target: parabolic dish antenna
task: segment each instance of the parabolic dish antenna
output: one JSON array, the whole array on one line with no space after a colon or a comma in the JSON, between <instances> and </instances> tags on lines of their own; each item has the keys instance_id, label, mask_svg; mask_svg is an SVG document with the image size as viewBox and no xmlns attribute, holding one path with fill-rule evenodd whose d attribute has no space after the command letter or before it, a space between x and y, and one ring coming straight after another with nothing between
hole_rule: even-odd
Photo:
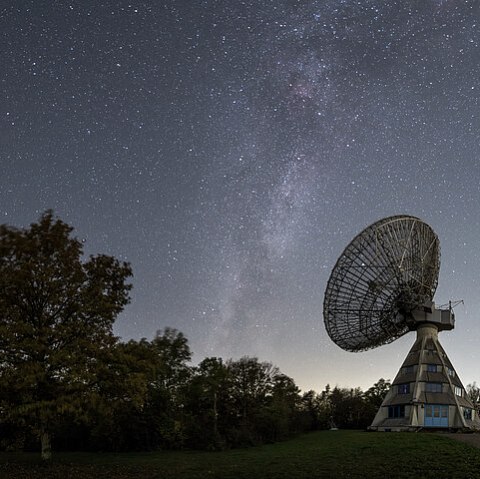
<instances>
[{"instance_id":1,"label":"parabolic dish antenna","mask_svg":"<svg viewBox=\"0 0 480 479\"><path fill-rule=\"evenodd\" d=\"M411 312L432 301L437 286L440 263L440 249L438 237L429 225L414 216L401 215L384 218L371 225L358 234L345 249L334 266L326 288L324 304L324 320L327 333L334 342L343 349L350 351L362 351L392 342L417 327Z\"/></svg>"}]
</instances>

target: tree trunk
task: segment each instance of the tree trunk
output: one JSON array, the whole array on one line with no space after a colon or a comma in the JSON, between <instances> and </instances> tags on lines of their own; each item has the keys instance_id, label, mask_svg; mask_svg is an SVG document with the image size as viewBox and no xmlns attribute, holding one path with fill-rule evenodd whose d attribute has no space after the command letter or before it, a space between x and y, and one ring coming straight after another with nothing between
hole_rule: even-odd
<instances>
[{"instance_id":1,"label":"tree trunk","mask_svg":"<svg viewBox=\"0 0 480 479\"><path fill-rule=\"evenodd\" d=\"M42 429L40 436L41 444L41 456L42 460L46 462L50 461L52 456L51 451L51 438L50 434L46 429Z\"/></svg>"},{"instance_id":2,"label":"tree trunk","mask_svg":"<svg viewBox=\"0 0 480 479\"><path fill-rule=\"evenodd\" d=\"M218 435L218 420L217 401L217 395L216 390L213 394L213 420L214 418L213 431L215 440L217 439Z\"/></svg>"}]
</instances>

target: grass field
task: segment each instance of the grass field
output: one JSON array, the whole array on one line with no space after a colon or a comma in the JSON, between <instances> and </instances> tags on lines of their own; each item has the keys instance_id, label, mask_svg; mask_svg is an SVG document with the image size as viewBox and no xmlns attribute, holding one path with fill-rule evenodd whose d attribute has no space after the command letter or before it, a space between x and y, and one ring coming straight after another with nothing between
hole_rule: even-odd
<instances>
[{"instance_id":1,"label":"grass field","mask_svg":"<svg viewBox=\"0 0 480 479\"><path fill-rule=\"evenodd\" d=\"M480 449L453 440L439 434L417 433L369 433L357 431L324 431L310 434L285 442L253 448L219 452L168 452L119 454L55 453L53 465L43 466L38 464L38 455L0 453L0 479L54 478L59 479L117 479L127 478L206 479L210 478L235 479L276 478L294 479L305 478L389 478L480 478Z\"/></svg>"}]
</instances>

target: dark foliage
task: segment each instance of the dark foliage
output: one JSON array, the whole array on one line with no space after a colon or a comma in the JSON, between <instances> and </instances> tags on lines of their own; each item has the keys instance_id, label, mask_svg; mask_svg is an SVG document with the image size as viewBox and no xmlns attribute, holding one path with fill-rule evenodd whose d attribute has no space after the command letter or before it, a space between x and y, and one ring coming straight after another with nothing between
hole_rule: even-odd
<instances>
[{"instance_id":1,"label":"dark foliage","mask_svg":"<svg viewBox=\"0 0 480 479\"><path fill-rule=\"evenodd\" d=\"M10 426L16 424L26 438L34 434L41 440L43 457L49 460L52 433L67 419L86 420L86 405L92 401L97 376L101 367L101 359L116 341L112 333L113 322L118 314L128 302L130 285L125 282L131 274L130 266L106 255L91 256L86 262L82 261L82 244L71 236L73 228L46 212L38 222L23 230L0 225L0 407L2 419ZM16 435L16 441L21 440L21 435Z\"/></svg>"},{"instance_id":2,"label":"dark foliage","mask_svg":"<svg viewBox=\"0 0 480 479\"><path fill-rule=\"evenodd\" d=\"M97 389L89 406L84 412L88 420L78 421L74 415L59 417L53 432L53 445L56 450L143 451L163 449L195 449L218 450L280 441L299 433L335 427L352 429L367 427L372 421L379 403L388 389L389 383L382 379L365 393L358 389L326 388L319 394L311 390L301 394L294 381L269 363L248 357L226 362L219 358L206 358L196 367L188 366L190 352L185 337L175 330L168 329L158 333L154 340L130 341L113 345L97 377ZM4 422L0 431L3 449L16 450L32 444L32 438L28 428L20 427L18 423Z\"/></svg>"},{"instance_id":3,"label":"dark foliage","mask_svg":"<svg viewBox=\"0 0 480 479\"><path fill-rule=\"evenodd\" d=\"M9 450L38 448L38 436L42 438L43 448L52 446L57 450L138 451L190 448L216 450L280 441L300 432L331 428L364 428L370 424L389 387L389 382L382 379L364 393L359 389L326 388L319 394L313 391L301 394L294 381L269 363L250 357L225 362L220 358L206 358L195 367L190 365L191 353L187 340L181 332L168 328L158 332L152 340L120 342L112 333L112 326L116 316L128 301L129 286L124 282L131 274L130 266L105 255L91 257L87 262L81 262L82 246L71 234L73 229L47 212L26 231L0 225L0 447Z\"/></svg>"}]
</instances>

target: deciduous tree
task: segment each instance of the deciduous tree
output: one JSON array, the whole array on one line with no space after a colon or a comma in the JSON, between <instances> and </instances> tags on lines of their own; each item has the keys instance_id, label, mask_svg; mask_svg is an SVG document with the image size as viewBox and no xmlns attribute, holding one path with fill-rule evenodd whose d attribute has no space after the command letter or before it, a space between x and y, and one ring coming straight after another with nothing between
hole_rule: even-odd
<instances>
[{"instance_id":1,"label":"deciduous tree","mask_svg":"<svg viewBox=\"0 0 480 479\"><path fill-rule=\"evenodd\" d=\"M473 383L469 383L466 387L467 394L468 398L472 401L473 404L477 414L480 413L480 388L475 381Z\"/></svg>"},{"instance_id":2,"label":"deciduous tree","mask_svg":"<svg viewBox=\"0 0 480 479\"><path fill-rule=\"evenodd\" d=\"M111 330L114 320L128 302L130 286L126 282L131 274L130 266L110 256L98 255L83 261L82 243L72 236L73 228L47 211L38 221L25 230L4 225L0 226L0 401L3 418L22 421L37 433L41 441L42 458L48 460L51 455L51 433L58 418L64 414L81 414L89 395L91 383L95 381L95 373L101 352L116 342Z\"/></svg>"}]
</instances>

